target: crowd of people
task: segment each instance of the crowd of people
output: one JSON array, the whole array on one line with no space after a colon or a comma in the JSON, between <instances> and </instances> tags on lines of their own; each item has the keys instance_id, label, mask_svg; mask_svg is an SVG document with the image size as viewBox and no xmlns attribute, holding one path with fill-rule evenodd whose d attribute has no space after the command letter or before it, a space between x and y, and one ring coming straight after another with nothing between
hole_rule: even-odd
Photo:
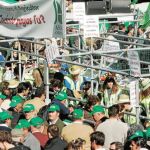
<instances>
[{"instance_id":1,"label":"crowd of people","mask_svg":"<svg viewBox=\"0 0 150 150\"><path fill-rule=\"evenodd\" d=\"M89 76L85 76L84 74L88 69L77 65L69 65L65 63L59 63L55 69L55 72L49 72L49 96L50 102L47 103L44 78L43 61L38 59L39 67L33 58L24 54L21 54L21 60L22 64L18 64L19 55L16 50L10 54L3 50L0 54L0 128L0 150L150 150L150 78L140 79L138 108L141 116L138 123L137 120L136 115L130 115L127 113L136 114L137 108L131 104L129 84L132 80L130 78L114 73L108 72L104 72L102 77L98 77L98 88L95 81L93 84L94 91L92 91L91 80L94 80ZM108 32L115 33L114 37L118 40L150 45L150 32L146 32L140 25L136 35L142 39L133 40L132 38L135 34L135 30L134 25L130 25L126 28L125 24L114 24L110 27ZM83 39L80 37L67 36L67 43L69 47L83 47L88 51L92 45L95 50L100 49L103 44L103 40L95 39L94 40L87 38L83 46ZM0 43L1 46L6 47L10 47L17 50L21 47L21 51L32 53L34 48L34 44L22 41L20 42L8 43L6 42ZM120 43L120 49L126 49L133 46L122 43ZM39 54L45 56L44 46L39 46ZM139 53L140 60L149 61L149 57L144 57L143 53ZM71 1L68 0L66 4L68 7L68 12L70 12L72 8ZM76 59L70 58L69 59L76 64ZM68 32L72 32L75 28L70 28ZM118 64L125 61L120 60L116 63ZM58 45L61 43L58 39L57 43ZM62 50L61 53L65 53L67 51ZM119 36L116 35L124 35L129 37ZM41 39L42 43L45 39ZM45 40L51 41L49 38Z\"/></svg>"}]
</instances>

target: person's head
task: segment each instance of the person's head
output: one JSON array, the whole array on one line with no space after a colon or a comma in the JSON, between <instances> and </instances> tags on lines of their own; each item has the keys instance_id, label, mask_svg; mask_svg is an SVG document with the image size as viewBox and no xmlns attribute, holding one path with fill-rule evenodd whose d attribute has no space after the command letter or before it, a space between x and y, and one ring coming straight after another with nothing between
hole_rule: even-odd
<instances>
[{"instance_id":1,"label":"person's head","mask_svg":"<svg viewBox=\"0 0 150 150\"><path fill-rule=\"evenodd\" d=\"M25 94L26 96L30 94L28 93L32 93L32 86L30 82L24 82L24 86L26 87L26 91Z\"/></svg>"},{"instance_id":2,"label":"person's head","mask_svg":"<svg viewBox=\"0 0 150 150\"><path fill-rule=\"evenodd\" d=\"M79 109L74 109L73 114L73 119L76 120L82 120L84 117L84 111L83 110L78 108Z\"/></svg>"},{"instance_id":3,"label":"person's head","mask_svg":"<svg viewBox=\"0 0 150 150\"><path fill-rule=\"evenodd\" d=\"M42 134L44 127L44 120L42 118L38 117L35 117L30 120L31 130L33 132L41 132Z\"/></svg>"},{"instance_id":4,"label":"person's head","mask_svg":"<svg viewBox=\"0 0 150 150\"><path fill-rule=\"evenodd\" d=\"M44 87L37 87L37 89L36 89L34 97L38 97L39 98L43 101L45 101L45 97L46 99L45 95L45 91Z\"/></svg>"},{"instance_id":5,"label":"person's head","mask_svg":"<svg viewBox=\"0 0 150 150\"><path fill-rule=\"evenodd\" d=\"M60 81L62 84L64 81L64 75L60 72L56 72L54 75L54 79L56 79Z\"/></svg>"},{"instance_id":6,"label":"person's head","mask_svg":"<svg viewBox=\"0 0 150 150\"><path fill-rule=\"evenodd\" d=\"M117 102L120 108L120 111L126 110L130 110L131 108L130 99L129 95L123 94L122 93L119 97L119 98L118 102Z\"/></svg>"},{"instance_id":7,"label":"person's head","mask_svg":"<svg viewBox=\"0 0 150 150\"><path fill-rule=\"evenodd\" d=\"M132 136L135 132L140 130L141 131L145 130L144 129L144 127L140 124L134 124L130 125L130 127L127 132L127 136L128 138Z\"/></svg>"},{"instance_id":8,"label":"person's head","mask_svg":"<svg viewBox=\"0 0 150 150\"><path fill-rule=\"evenodd\" d=\"M91 133L90 137L91 145L91 149L94 150L98 149L99 148L104 146L105 138L105 137L104 133L99 131L94 131L96 132Z\"/></svg>"},{"instance_id":9,"label":"person's head","mask_svg":"<svg viewBox=\"0 0 150 150\"><path fill-rule=\"evenodd\" d=\"M145 134L142 130L138 130L132 134L128 139L129 139L130 143L131 150L137 150L141 148L147 148L146 137L145 139Z\"/></svg>"},{"instance_id":10,"label":"person's head","mask_svg":"<svg viewBox=\"0 0 150 150\"><path fill-rule=\"evenodd\" d=\"M108 77L110 76L106 77L106 78L103 84L103 90L108 89L106 88L111 89L114 87L112 86L117 86L117 84L114 78L112 77Z\"/></svg>"},{"instance_id":11,"label":"person's head","mask_svg":"<svg viewBox=\"0 0 150 150\"><path fill-rule=\"evenodd\" d=\"M5 81L2 81L0 84L0 90L2 93L3 94L9 97L10 97L11 93L9 87L9 82Z\"/></svg>"},{"instance_id":12,"label":"person's head","mask_svg":"<svg viewBox=\"0 0 150 150\"><path fill-rule=\"evenodd\" d=\"M11 132L12 138L12 140L15 142L23 142L24 139L23 134L23 129L19 129L15 128L14 129L13 128Z\"/></svg>"},{"instance_id":13,"label":"person's head","mask_svg":"<svg viewBox=\"0 0 150 150\"><path fill-rule=\"evenodd\" d=\"M22 95L23 96L27 96L30 90L29 87L28 89L25 83L26 82L21 82L21 84L20 82L17 88L18 89L18 93Z\"/></svg>"},{"instance_id":14,"label":"person's head","mask_svg":"<svg viewBox=\"0 0 150 150\"><path fill-rule=\"evenodd\" d=\"M17 112L21 112L22 110L23 105L23 101L21 97L16 95L17 96L13 96L10 104L10 107L13 108L14 111Z\"/></svg>"},{"instance_id":15,"label":"person's head","mask_svg":"<svg viewBox=\"0 0 150 150\"><path fill-rule=\"evenodd\" d=\"M80 66L74 65L69 68L69 72L71 75L73 79L77 79L82 70L82 68Z\"/></svg>"},{"instance_id":16,"label":"person's head","mask_svg":"<svg viewBox=\"0 0 150 150\"><path fill-rule=\"evenodd\" d=\"M120 24L119 26L119 30L123 31L124 33L126 30L125 25L124 24Z\"/></svg>"},{"instance_id":17,"label":"person's head","mask_svg":"<svg viewBox=\"0 0 150 150\"><path fill-rule=\"evenodd\" d=\"M3 150L7 150L8 146L7 148L7 144L11 144L12 142L12 140L11 133L7 131L0 130L0 149Z\"/></svg>"},{"instance_id":18,"label":"person's head","mask_svg":"<svg viewBox=\"0 0 150 150\"><path fill-rule=\"evenodd\" d=\"M89 95L87 99L88 99L88 100L87 104L90 110L91 110L94 105L96 105L100 104L100 100L98 96L93 95Z\"/></svg>"},{"instance_id":19,"label":"person's head","mask_svg":"<svg viewBox=\"0 0 150 150\"><path fill-rule=\"evenodd\" d=\"M120 142L112 142L110 145L110 146L109 150L124 150L123 144Z\"/></svg>"},{"instance_id":20,"label":"person's head","mask_svg":"<svg viewBox=\"0 0 150 150\"><path fill-rule=\"evenodd\" d=\"M0 113L0 124L6 124L9 128L11 125L11 121L13 117L7 112L5 111L1 112Z\"/></svg>"},{"instance_id":21,"label":"person's head","mask_svg":"<svg viewBox=\"0 0 150 150\"><path fill-rule=\"evenodd\" d=\"M66 105L66 101L68 97L67 93L62 91L61 91L55 95L55 99L59 100L62 104Z\"/></svg>"},{"instance_id":22,"label":"person's head","mask_svg":"<svg viewBox=\"0 0 150 150\"><path fill-rule=\"evenodd\" d=\"M68 145L68 150L85 150L84 146L86 143L87 142L83 139L79 138L76 139L71 141Z\"/></svg>"},{"instance_id":23,"label":"person's head","mask_svg":"<svg viewBox=\"0 0 150 150\"><path fill-rule=\"evenodd\" d=\"M59 137L59 135L60 137L59 132L60 134L58 126L54 124L50 125L49 124L47 131L48 135L50 139L57 137Z\"/></svg>"},{"instance_id":24,"label":"person's head","mask_svg":"<svg viewBox=\"0 0 150 150\"><path fill-rule=\"evenodd\" d=\"M119 112L119 106L117 105L113 105L109 107L108 110L108 114L110 118L118 118Z\"/></svg>"},{"instance_id":25,"label":"person's head","mask_svg":"<svg viewBox=\"0 0 150 150\"><path fill-rule=\"evenodd\" d=\"M103 107L99 105L95 105L92 109L91 114L92 115L95 122L101 121L99 120L104 117L105 111Z\"/></svg>"},{"instance_id":26,"label":"person's head","mask_svg":"<svg viewBox=\"0 0 150 150\"><path fill-rule=\"evenodd\" d=\"M54 104L50 105L50 106L48 110L49 114L48 112L48 116L49 120L53 122L54 121L58 119L60 114L60 107L58 105Z\"/></svg>"},{"instance_id":27,"label":"person's head","mask_svg":"<svg viewBox=\"0 0 150 150\"><path fill-rule=\"evenodd\" d=\"M6 70L10 70L11 68L11 63L6 63L5 66Z\"/></svg>"},{"instance_id":28,"label":"person's head","mask_svg":"<svg viewBox=\"0 0 150 150\"><path fill-rule=\"evenodd\" d=\"M23 136L26 137L29 133L31 129L30 126L31 128L30 122L29 124L28 120L24 119L20 119L18 123L15 127L15 129L22 129L23 133Z\"/></svg>"},{"instance_id":29,"label":"person's head","mask_svg":"<svg viewBox=\"0 0 150 150\"><path fill-rule=\"evenodd\" d=\"M145 29L141 27L139 27L138 30L138 34L141 35L145 32Z\"/></svg>"},{"instance_id":30,"label":"person's head","mask_svg":"<svg viewBox=\"0 0 150 150\"><path fill-rule=\"evenodd\" d=\"M51 86L54 92L58 92L62 89L63 85L63 81L62 83L61 81L57 79L52 79L54 80L51 80L50 84L51 82Z\"/></svg>"},{"instance_id":31,"label":"person's head","mask_svg":"<svg viewBox=\"0 0 150 150\"><path fill-rule=\"evenodd\" d=\"M25 115L25 117L27 120L31 120L32 118L36 116L36 113L34 105L30 104L26 104L23 108L23 111Z\"/></svg>"},{"instance_id":32,"label":"person's head","mask_svg":"<svg viewBox=\"0 0 150 150\"><path fill-rule=\"evenodd\" d=\"M43 77L41 72L39 68L35 68L37 69L34 69L32 74L35 81L35 83L36 87L40 87L43 83Z\"/></svg>"}]
</instances>

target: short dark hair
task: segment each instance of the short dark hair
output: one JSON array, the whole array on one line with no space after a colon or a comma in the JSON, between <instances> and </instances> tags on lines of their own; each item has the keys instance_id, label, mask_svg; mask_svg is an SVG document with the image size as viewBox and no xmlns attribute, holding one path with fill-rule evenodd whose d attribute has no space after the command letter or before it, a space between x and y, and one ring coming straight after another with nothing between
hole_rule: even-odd
<instances>
[{"instance_id":1,"label":"short dark hair","mask_svg":"<svg viewBox=\"0 0 150 150\"><path fill-rule=\"evenodd\" d=\"M116 104L111 106L108 108L108 113L109 117L114 117L118 115L119 113L119 105Z\"/></svg>"},{"instance_id":2,"label":"short dark hair","mask_svg":"<svg viewBox=\"0 0 150 150\"><path fill-rule=\"evenodd\" d=\"M23 82L19 83L19 84L17 88L18 89L18 93L22 93L23 91L27 89L25 84L26 83Z\"/></svg>"},{"instance_id":3,"label":"short dark hair","mask_svg":"<svg viewBox=\"0 0 150 150\"><path fill-rule=\"evenodd\" d=\"M54 87L59 87L61 89L63 86L63 82L62 82L58 79L55 79L51 80L51 86Z\"/></svg>"},{"instance_id":4,"label":"short dark hair","mask_svg":"<svg viewBox=\"0 0 150 150\"><path fill-rule=\"evenodd\" d=\"M11 133L7 131L2 131L1 129L0 134L0 142L5 142L12 143L12 140Z\"/></svg>"},{"instance_id":5,"label":"short dark hair","mask_svg":"<svg viewBox=\"0 0 150 150\"><path fill-rule=\"evenodd\" d=\"M125 28L125 25L124 24L120 24L119 26L119 30L121 30Z\"/></svg>"},{"instance_id":6,"label":"short dark hair","mask_svg":"<svg viewBox=\"0 0 150 150\"><path fill-rule=\"evenodd\" d=\"M92 133L91 132L90 139L91 142L95 142L96 145L100 145L103 146L105 141L105 137L104 133L99 131L96 131Z\"/></svg>"},{"instance_id":7,"label":"short dark hair","mask_svg":"<svg viewBox=\"0 0 150 150\"><path fill-rule=\"evenodd\" d=\"M48 134L49 132L53 138L60 136L59 135L59 129L57 125L53 124L51 125L49 125L47 130Z\"/></svg>"},{"instance_id":8,"label":"short dark hair","mask_svg":"<svg viewBox=\"0 0 150 150\"><path fill-rule=\"evenodd\" d=\"M45 94L45 90L43 86L39 87L38 86L35 92L35 95L33 96L37 97L41 97L43 93L44 94Z\"/></svg>"},{"instance_id":9,"label":"short dark hair","mask_svg":"<svg viewBox=\"0 0 150 150\"><path fill-rule=\"evenodd\" d=\"M76 139L71 141L68 145L68 150L77 150L81 148L82 148L82 146L87 142L83 139L79 138Z\"/></svg>"},{"instance_id":10,"label":"short dark hair","mask_svg":"<svg viewBox=\"0 0 150 150\"><path fill-rule=\"evenodd\" d=\"M124 147L122 143L120 142L113 142L109 145L115 145L115 150L124 150Z\"/></svg>"}]
</instances>

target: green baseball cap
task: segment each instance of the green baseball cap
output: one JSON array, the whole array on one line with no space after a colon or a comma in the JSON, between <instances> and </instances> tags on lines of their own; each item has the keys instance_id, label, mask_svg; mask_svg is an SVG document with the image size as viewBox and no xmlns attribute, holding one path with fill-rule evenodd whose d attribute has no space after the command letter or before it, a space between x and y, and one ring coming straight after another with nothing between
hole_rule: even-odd
<instances>
[{"instance_id":1,"label":"green baseball cap","mask_svg":"<svg viewBox=\"0 0 150 150\"><path fill-rule=\"evenodd\" d=\"M0 94L0 99L5 100L7 98L6 95L2 94Z\"/></svg>"},{"instance_id":2,"label":"green baseball cap","mask_svg":"<svg viewBox=\"0 0 150 150\"><path fill-rule=\"evenodd\" d=\"M104 107L99 105L95 105L95 107L94 105L90 114L93 115L96 113L105 113Z\"/></svg>"},{"instance_id":3,"label":"green baseball cap","mask_svg":"<svg viewBox=\"0 0 150 150\"><path fill-rule=\"evenodd\" d=\"M54 104L53 104L49 107L48 111L51 112L59 111L58 112L60 111L60 107L58 105Z\"/></svg>"},{"instance_id":4,"label":"green baseball cap","mask_svg":"<svg viewBox=\"0 0 150 150\"><path fill-rule=\"evenodd\" d=\"M146 138L150 138L150 127L148 128L147 129L145 133L146 135Z\"/></svg>"},{"instance_id":5,"label":"green baseball cap","mask_svg":"<svg viewBox=\"0 0 150 150\"><path fill-rule=\"evenodd\" d=\"M25 128L29 128L30 127L30 123L25 119L20 119L18 123L15 128L20 129Z\"/></svg>"},{"instance_id":6,"label":"green baseball cap","mask_svg":"<svg viewBox=\"0 0 150 150\"><path fill-rule=\"evenodd\" d=\"M23 112L30 112L35 110L35 109L34 105L30 104L26 104L23 109Z\"/></svg>"},{"instance_id":7,"label":"green baseball cap","mask_svg":"<svg viewBox=\"0 0 150 150\"><path fill-rule=\"evenodd\" d=\"M84 115L83 110L81 109L75 109L73 112L73 118L77 119L81 119Z\"/></svg>"},{"instance_id":8,"label":"green baseball cap","mask_svg":"<svg viewBox=\"0 0 150 150\"><path fill-rule=\"evenodd\" d=\"M60 92L55 95L55 99L62 101L68 98L67 94L64 92L62 91Z\"/></svg>"},{"instance_id":9,"label":"green baseball cap","mask_svg":"<svg viewBox=\"0 0 150 150\"><path fill-rule=\"evenodd\" d=\"M8 112L4 111L5 112L0 112L0 120L3 121L7 119L13 119L13 118Z\"/></svg>"},{"instance_id":10,"label":"green baseball cap","mask_svg":"<svg viewBox=\"0 0 150 150\"><path fill-rule=\"evenodd\" d=\"M23 102L22 98L19 96L13 96L10 104L11 107L16 107L18 104Z\"/></svg>"},{"instance_id":11,"label":"green baseball cap","mask_svg":"<svg viewBox=\"0 0 150 150\"><path fill-rule=\"evenodd\" d=\"M45 121L41 118L39 117L35 117L31 119L30 122L31 126L35 126L34 127L42 125L44 122Z\"/></svg>"},{"instance_id":12,"label":"green baseball cap","mask_svg":"<svg viewBox=\"0 0 150 150\"><path fill-rule=\"evenodd\" d=\"M133 140L135 138L140 137L144 138L144 132L140 130L136 131L129 139L129 140Z\"/></svg>"}]
</instances>

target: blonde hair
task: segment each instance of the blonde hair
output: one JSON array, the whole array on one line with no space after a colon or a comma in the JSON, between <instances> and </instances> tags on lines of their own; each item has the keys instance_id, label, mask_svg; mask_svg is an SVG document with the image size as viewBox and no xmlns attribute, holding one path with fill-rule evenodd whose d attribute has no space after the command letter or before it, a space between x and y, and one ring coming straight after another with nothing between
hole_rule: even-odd
<instances>
[{"instance_id":1,"label":"blonde hair","mask_svg":"<svg viewBox=\"0 0 150 150\"><path fill-rule=\"evenodd\" d=\"M41 71L37 68L35 69L34 69L32 74L35 81L35 85L36 87L40 87L43 83L43 77Z\"/></svg>"}]
</instances>

